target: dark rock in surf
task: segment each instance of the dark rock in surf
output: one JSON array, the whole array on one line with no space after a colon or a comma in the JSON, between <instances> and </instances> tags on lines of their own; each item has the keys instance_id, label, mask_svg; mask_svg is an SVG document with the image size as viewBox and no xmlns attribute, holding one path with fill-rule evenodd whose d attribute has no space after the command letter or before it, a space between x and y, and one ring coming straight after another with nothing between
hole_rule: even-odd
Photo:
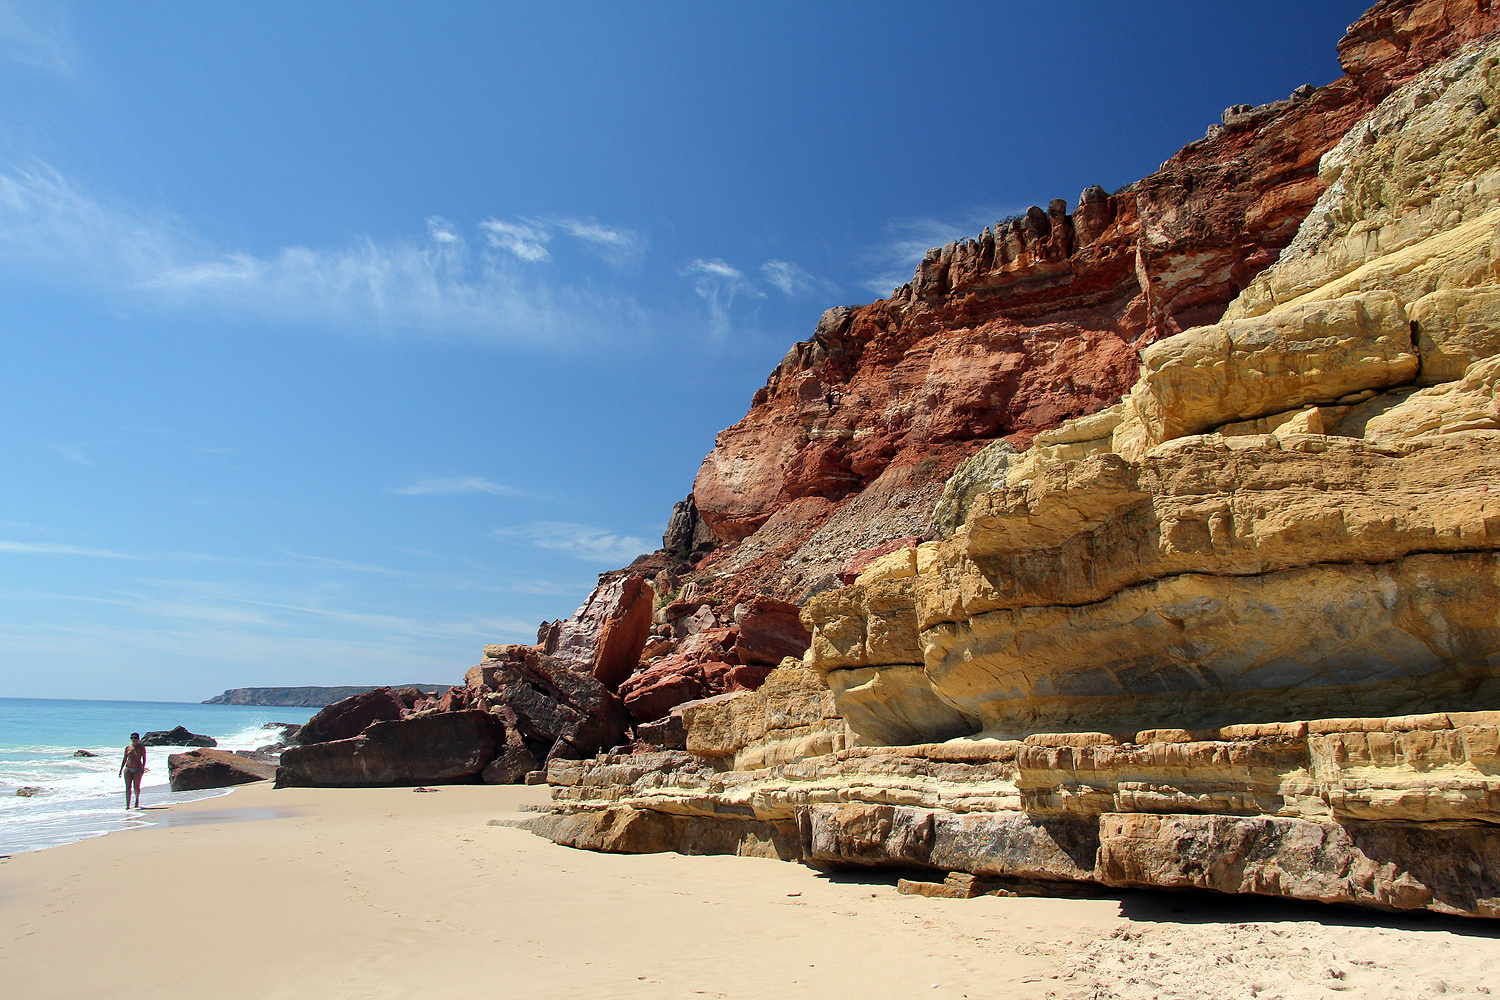
<instances>
[{"instance_id":1,"label":"dark rock in surf","mask_svg":"<svg viewBox=\"0 0 1500 1000\"><path fill-rule=\"evenodd\" d=\"M147 746L187 746L211 748L217 746L217 742L214 738L194 733L179 725L168 731L157 731L147 732L142 738L142 743Z\"/></svg>"}]
</instances>

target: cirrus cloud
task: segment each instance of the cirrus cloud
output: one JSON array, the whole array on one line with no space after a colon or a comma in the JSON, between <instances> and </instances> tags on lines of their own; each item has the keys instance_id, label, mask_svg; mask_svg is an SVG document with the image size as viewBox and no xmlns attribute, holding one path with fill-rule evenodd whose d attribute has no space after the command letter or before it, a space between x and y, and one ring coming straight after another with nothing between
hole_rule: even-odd
<instances>
[{"instance_id":1,"label":"cirrus cloud","mask_svg":"<svg viewBox=\"0 0 1500 1000\"><path fill-rule=\"evenodd\" d=\"M386 492L398 495L414 496L421 495L451 495L479 493L510 497L519 497L524 495L522 491L502 484L492 482L480 476L439 478L431 477L419 479L409 486L391 489Z\"/></svg>"},{"instance_id":2,"label":"cirrus cloud","mask_svg":"<svg viewBox=\"0 0 1500 1000\"><path fill-rule=\"evenodd\" d=\"M426 219L426 232L420 237L388 240L362 239L334 249L287 246L264 254L216 248L176 217L97 197L45 163L0 168L0 263L51 280L93 289L126 303L157 310L232 312L300 326L508 341L537 346L636 338L653 327L630 292L602 290L584 278L539 276L530 265L545 258L553 228L491 219L477 224L479 247L476 253L458 225L435 215ZM633 242L625 231L573 219L585 245L606 247L612 253Z\"/></svg>"},{"instance_id":3,"label":"cirrus cloud","mask_svg":"<svg viewBox=\"0 0 1500 1000\"><path fill-rule=\"evenodd\" d=\"M535 547L565 553L587 561L612 565L630 562L640 555L655 550L644 539L589 525L568 522L534 521L520 527L495 529L495 535L504 538L518 538Z\"/></svg>"}]
</instances>

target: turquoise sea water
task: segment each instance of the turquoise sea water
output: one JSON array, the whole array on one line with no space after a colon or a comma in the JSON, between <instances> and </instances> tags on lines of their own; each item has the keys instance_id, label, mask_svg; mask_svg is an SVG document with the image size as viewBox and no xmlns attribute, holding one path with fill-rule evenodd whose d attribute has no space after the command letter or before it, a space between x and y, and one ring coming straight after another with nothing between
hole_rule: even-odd
<instances>
[{"instance_id":1,"label":"turquoise sea water","mask_svg":"<svg viewBox=\"0 0 1500 1000\"><path fill-rule=\"evenodd\" d=\"M172 729L180 725L195 733L215 737L223 750L248 750L276 741L278 734L262 727L271 722L305 723L317 709L170 703L0 698L0 856L39 849L150 823L152 811L125 811L123 783L117 772L130 733ZM207 797L224 793L220 791L172 793L168 787L167 755L185 748L149 747L141 797L142 806ZM27 785L43 789L30 797L17 796L16 790ZM80 749L99 755L91 758L73 756Z\"/></svg>"}]
</instances>

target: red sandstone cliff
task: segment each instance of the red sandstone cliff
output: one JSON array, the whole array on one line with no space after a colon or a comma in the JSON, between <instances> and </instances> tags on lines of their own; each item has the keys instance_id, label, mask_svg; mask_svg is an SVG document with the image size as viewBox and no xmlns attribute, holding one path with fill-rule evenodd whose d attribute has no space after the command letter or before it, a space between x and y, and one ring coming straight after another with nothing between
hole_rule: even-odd
<instances>
[{"instance_id":1,"label":"red sandstone cliff","mask_svg":"<svg viewBox=\"0 0 1500 1000\"><path fill-rule=\"evenodd\" d=\"M609 575L573 620L544 626L539 658L567 634L592 650L608 644L611 667L595 674L638 724L657 719L681 701L759 684L772 664L808 642L790 603L837 583L838 568L856 554L926 533L945 481L960 460L999 438L1023 449L1040 431L1114 404L1136 381L1140 348L1193 326L1215 322L1238 292L1279 257L1322 192L1317 162L1355 122L1398 85L1471 40L1500 30L1489 0L1381 0L1351 27L1337 49L1346 75L1322 88L1302 87L1286 99L1257 107L1237 106L1153 174L1111 195L1096 186L1083 191L1071 213L1061 198L985 230L978 237L929 251L910 282L871 305L828 309L810 339L793 346L739 422L720 433L686 500L675 509L660 551ZM632 591L659 595L649 635L616 605L628 574L641 574ZM625 622L606 644L595 621L599 607Z\"/></svg>"},{"instance_id":2,"label":"red sandstone cliff","mask_svg":"<svg viewBox=\"0 0 1500 1000\"><path fill-rule=\"evenodd\" d=\"M1061 198L986 230L977 237L929 251L913 279L882 301L827 311L810 340L794 345L754 398L748 415L720 435L695 478L691 500L719 547L697 567L701 593L761 592L797 602L824 584L849 555L894 538L924 533L944 480L960 459L999 437L1023 449L1038 432L1115 403L1136 379L1139 349L1188 327L1215 322L1238 291L1279 256L1321 192L1317 161L1357 119L1400 83L1470 40L1500 28L1488 0L1383 0L1352 26L1337 48L1346 76L1322 88L1302 87L1288 99L1257 107L1239 106L1143 180L1111 195L1096 187L1084 190L1072 212Z\"/></svg>"}]
</instances>

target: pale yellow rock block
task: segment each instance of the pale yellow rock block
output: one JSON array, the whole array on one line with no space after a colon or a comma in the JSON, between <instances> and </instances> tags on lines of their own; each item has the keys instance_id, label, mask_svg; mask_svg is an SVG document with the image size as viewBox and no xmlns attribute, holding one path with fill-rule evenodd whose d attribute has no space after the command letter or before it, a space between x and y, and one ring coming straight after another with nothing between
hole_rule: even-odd
<instances>
[{"instance_id":1,"label":"pale yellow rock block","mask_svg":"<svg viewBox=\"0 0 1500 1000\"><path fill-rule=\"evenodd\" d=\"M1431 386L1460 379L1472 363L1500 354L1500 288L1485 287L1472 289L1448 289L1431 293L1419 299L1408 308L1408 314L1418 332L1418 346L1421 359L1421 369L1417 381L1421 386Z\"/></svg>"},{"instance_id":2,"label":"pale yellow rock block","mask_svg":"<svg viewBox=\"0 0 1500 1000\"><path fill-rule=\"evenodd\" d=\"M1143 374L1130 396L1152 444L1207 431L1224 424L1279 413L1310 403L1334 403L1350 393L1402 384L1414 376L1418 366L1404 309L1394 293L1378 290L1347 298L1285 307L1265 316L1196 328L1153 345L1143 353Z\"/></svg>"},{"instance_id":3,"label":"pale yellow rock block","mask_svg":"<svg viewBox=\"0 0 1500 1000\"><path fill-rule=\"evenodd\" d=\"M1120 404L1123 415L1121 422L1112 433L1109 450L1128 461L1135 462L1143 458L1153 444L1145 421L1137 409L1132 394L1127 394Z\"/></svg>"},{"instance_id":4,"label":"pale yellow rock block","mask_svg":"<svg viewBox=\"0 0 1500 1000\"><path fill-rule=\"evenodd\" d=\"M1392 444L1320 435L1194 436L1163 444L1141 465L1129 465L1110 455L1046 472L1027 487L983 495L975 501L973 519L942 545L933 571L912 579L919 630L1001 609L1098 603L1123 588L1186 572L1246 576L1317 562L1388 562L1411 552L1488 548L1500 545L1500 490L1485 487L1500 482L1500 437L1475 431Z\"/></svg>"},{"instance_id":5,"label":"pale yellow rock block","mask_svg":"<svg viewBox=\"0 0 1500 1000\"><path fill-rule=\"evenodd\" d=\"M1116 431L1129 413L1123 401L1099 412L1066 421L1058 427L1037 434L1028 450L1013 459L1007 469L1006 485L1013 487L1029 482L1046 466L1085 458L1114 450L1113 438Z\"/></svg>"},{"instance_id":6,"label":"pale yellow rock block","mask_svg":"<svg viewBox=\"0 0 1500 1000\"><path fill-rule=\"evenodd\" d=\"M1386 289L1405 302L1413 302L1435 291L1463 289L1494 284L1496 279L1496 241L1500 210L1490 210L1466 222L1454 221L1453 227L1441 230L1420 241L1377 256L1349 272L1290 300L1276 308L1290 308L1316 301L1354 296L1370 289Z\"/></svg>"},{"instance_id":7,"label":"pale yellow rock block","mask_svg":"<svg viewBox=\"0 0 1500 1000\"><path fill-rule=\"evenodd\" d=\"M736 770L756 769L840 750L848 745L847 728L837 714L832 692L817 672L806 669L796 658L787 658L768 675L760 688L685 706L682 713L688 751L698 756L731 760Z\"/></svg>"},{"instance_id":8,"label":"pale yellow rock block","mask_svg":"<svg viewBox=\"0 0 1500 1000\"><path fill-rule=\"evenodd\" d=\"M857 577L856 584L867 585L886 580L900 579L915 575L917 571L917 560L915 548L907 547L888 553L873 560Z\"/></svg>"},{"instance_id":9,"label":"pale yellow rock block","mask_svg":"<svg viewBox=\"0 0 1500 1000\"><path fill-rule=\"evenodd\" d=\"M1397 441L1427 436L1476 431L1500 431L1500 403L1497 399L1496 388L1500 378L1500 355L1476 362L1468 368L1461 379L1418 391L1365 423L1363 432L1367 438L1382 441Z\"/></svg>"},{"instance_id":10,"label":"pale yellow rock block","mask_svg":"<svg viewBox=\"0 0 1500 1000\"><path fill-rule=\"evenodd\" d=\"M862 602L863 588L845 587L815 595L802 607L801 618L811 632L811 642L804 660L812 668L821 672L848 667L861 666L866 663L865 643L868 612Z\"/></svg>"},{"instance_id":11,"label":"pale yellow rock block","mask_svg":"<svg viewBox=\"0 0 1500 1000\"><path fill-rule=\"evenodd\" d=\"M1056 606L994 611L924 629L925 673L934 693L995 735L1018 737L1031 732L1133 731L1140 726L1190 729L1235 722L1326 714L1348 704L1387 710L1396 706L1435 707L1466 697L1478 677L1488 677L1485 698L1493 698L1500 679L1488 664L1500 655L1500 559L1494 553L1458 553L1408 556L1389 565L1321 564L1245 577L1186 573L1125 589L1105 600L1078 607Z\"/></svg>"},{"instance_id":12,"label":"pale yellow rock block","mask_svg":"<svg viewBox=\"0 0 1500 1000\"><path fill-rule=\"evenodd\" d=\"M923 655L919 634L915 596L916 580L910 576L898 579L887 579L863 588L863 601L866 617L865 659L869 665L898 664L920 662Z\"/></svg>"},{"instance_id":13,"label":"pale yellow rock block","mask_svg":"<svg viewBox=\"0 0 1500 1000\"><path fill-rule=\"evenodd\" d=\"M1295 434L1332 434L1339 422L1352 406L1313 406L1250 420L1227 424L1217 429L1217 433L1227 437L1273 434L1279 436L1287 436Z\"/></svg>"},{"instance_id":14,"label":"pale yellow rock block","mask_svg":"<svg viewBox=\"0 0 1500 1000\"><path fill-rule=\"evenodd\" d=\"M965 530L955 533L948 545L959 545L968 557L1007 550L1047 548L1061 544L1079 533L1100 526L1120 508L1144 497L1135 487L1135 469L1118 455L1106 452L1080 461L1045 466L1027 484L982 495L972 502Z\"/></svg>"},{"instance_id":15,"label":"pale yellow rock block","mask_svg":"<svg viewBox=\"0 0 1500 1000\"><path fill-rule=\"evenodd\" d=\"M1483 821L1500 824L1500 777L1496 768L1500 738L1494 725L1400 729L1401 719L1383 720L1385 728L1311 735L1308 741L1320 791L1339 820Z\"/></svg>"},{"instance_id":16,"label":"pale yellow rock block","mask_svg":"<svg viewBox=\"0 0 1500 1000\"><path fill-rule=\"evenodd\" d=\"M1033 446L1050 446L1062 444L1090 442L1109 437L1127 415L1123 403L1118 403L1112 406L1088 415L1067 420L1057 427L1039 432L1033 439Z\"/></svg>"},{"instance_id":17,"label":"pale yellow rock block","mask_svg":"<svg viewBox=\"0 0 1500 1000\"><path fill-rule=\"evenodd\" d=\"M1048 445L1034 445L1011 462L1007 469L1006 485L1011 487L1029 484L1045 467L1086 458L1111 451L1113 444L1112 436L1104 436L1099 438Z\"/></svg>"},{"instance_id":18,"label":"pale yellow rock block","mask_svg":"<svg viewBox=\"0 0 1500 1000\"><path fill-rule=\"evenodd\" d=\"M900 577L880 579L872 583L859 583L815 596L804 608L802 617L812 630L812 639L807 657L808 666L821 672L860 666L920 662L923 654L918 630L916 593L923 581L912 574Z\"/></svg>"},{"instance_id":19,"label":"pale yellow rock block","mask_svg":"<svg viewBox=\"0 0 1500 1000\"><path fill-rule=\"evenodd\" d=\"M941 558L943 547L942 542L934 541L921 543L916 547L917 571L918 575L931 573L935 571Z\"/></svg>"},{"instance_id":20,"label":"pale yellow rock block","mask_svg":"<svg viewBox=\"0 0 1500 1000\"><path fill-rule=\"evenodd\" d=\"M1016 758L1018 772L1016 781L1025 809L1038 813L1069 813L1092 816L1107 812L1238 813L1307 816L1327 815L1326 804L1314 796L1305 739L1274 733L1254 738L1234 740L1169 740L1126 746L1096 734L1079 734L1070 742L1061 733L1028 737Z\"/></svg>"}]
</instances>

